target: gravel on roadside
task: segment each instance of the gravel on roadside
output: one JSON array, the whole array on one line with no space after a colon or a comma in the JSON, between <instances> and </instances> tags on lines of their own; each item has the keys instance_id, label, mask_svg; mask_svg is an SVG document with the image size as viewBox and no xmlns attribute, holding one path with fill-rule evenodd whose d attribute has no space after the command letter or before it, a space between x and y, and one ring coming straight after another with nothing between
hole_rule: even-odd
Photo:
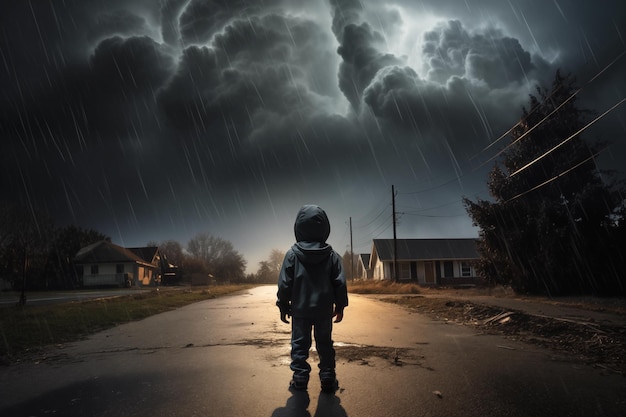
<instances>
[{"instance_id":1,"label":"gravel on roadside","mask_svg":"<svg viewBox=\"0 0 626 417\"><path fill-rule=\"evenodd\" d=\"M615 373L626 376L626 328L616 325L532 315L521 311L486 305L467 298L425 297L417 295L401 295L391 296L379 297L383 301L397 304L435 319L472 327L485 334L498 334L511 339L541 346L580 362L600 368L610 373Z\"/></svg>"}]
</instances>

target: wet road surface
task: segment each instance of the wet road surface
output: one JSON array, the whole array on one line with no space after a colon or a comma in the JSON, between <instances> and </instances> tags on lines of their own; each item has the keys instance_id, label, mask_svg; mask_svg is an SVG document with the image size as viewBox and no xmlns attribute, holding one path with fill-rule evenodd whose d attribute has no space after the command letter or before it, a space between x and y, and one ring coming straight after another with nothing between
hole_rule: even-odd
<instances>
[{"instance_id":1,"label":"wet road surface","mask_svg":"<svg viewBox=\"0 0 626 417\"><path fill-rule=\"evenodd\" d=\"M234 295L198 303L99 333L84 341L51 350L46 360L40 363L24 363L0 368L0 415L5 416L227 416L350 416L354 417L449 416L626 416L626 379L576 362L571 358L498 336L482 335L464 326L437 321L371 298L352 295L343 322L335 325L334 337L337 351L337 372L341 389L334 395L321 393L316 374L312 375L308 392L293 394L288 391L290 326L280 323L273 285L256 288ZM313 352L310 363L316 368L317 359Z\"/></svg>"}]
</instances>

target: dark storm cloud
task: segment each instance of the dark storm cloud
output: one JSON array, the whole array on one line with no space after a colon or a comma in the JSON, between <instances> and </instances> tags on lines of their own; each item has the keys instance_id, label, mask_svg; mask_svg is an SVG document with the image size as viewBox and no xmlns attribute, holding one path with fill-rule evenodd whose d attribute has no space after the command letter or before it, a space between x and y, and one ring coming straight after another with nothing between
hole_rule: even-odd
<instances>
[{"instance_id":1,"label":"dark storm cloud","mask_svg":"<svg viewBox=\"0 0 626 417\"><path fill-rule=\"evenodd\" d=\"M210 42L213 36L223 28L235 18L239 19L266 13L265 10L268 4L261 5L249 0L190 0L186 6L179 19L181 37L184 45L191 44L206 44Z\"/></svg>"},{"instance_id":2,"label":"dark storm cloud","mask_svg":"<svg viewBox=\"0 0 626 417\"><path fill-rule=\"evenodd\" d=\"M107 12L96 15L93 23L88 29L87 37L89 41L99 41L106 37L109 37L113 34L127 36L135 35L138 33L145 33L149 32L148 23L145 18L137 15L126 10L116 10L111 12Z\"/></svg>"},{"instance_id":3,"label":"dark storm cloud","mask_svg":"<svg viewBox=\"0 0 626 417\"><path fill-rule=\"evenodd\" d=\"M129 11L115 9L92 13L86 2L66 3L20 2L2 13L4 35L0 47L3 59L2 94L0 98L0 133L2 137L2 178L9 201L50 211L59 222L87 222L90 217L102 222L111 217L113 207L128 203L128 195L141 195L142 191L137 169L156 164L144 161L155 147L154 139L159 120L154 111L156 92L173 71L173 60L155 40L145 35L131 36L151 31L146 18Z\"/></svg>"},{"instance_id":4,"label":"dark storm cloud","mask_svg":"<svg viewBox=\"0 0 626 417\"><path fill-rule=\"evenodd\" d=\"M340 45L337 50L342 59L339 69L339 87L354 108L358 108L363 90L367 87L378 71L384 67L401 64L403 62L392 54L381 53L376 46L384 44L384 38L366 22L359 23L361 6L359 1L333 1L333 30Z\"/></svg>"},{"instance_id":5,"label":"dark storm cloud","mask_svg":"<svg viewBox=\"0 0 626 417\"><path fill-rule=\"evenodd\" d=\"M181 39L180 28L180 15L184 9L189 0L166 0L161 3L160 15L161 14L160 24L161 26L161 34L164 43L173 47L176 47L180 46Z\"/></svg>"},{"instance_id":6,"label":"dark storm cloud","mask_svg":"<svg viewBox=\"0 0 626 417\"><path fill-rule=\"evenodd\" d=\"M346 217L386 195L392 183L408 191L427 181L435 184L456 175L463 184L484 182L485 175L469 177L474 166L489 157L480 151L518 120L522 106L538 84L549 86L557 68L574 72L585 82L624 49L624 11L617 1L600 8L588 2L479 1L475 2L330 0L266 0L262 2L239 0L113 0L49 2L8 1L0 3L0 83L1 185L15 201L41 203L61 220L86 225L106 225L104 232L121 238L150 230L186 231L183 241L201 228L234 240L233 234L258 228L257 216L262 211L266 224L276 225L284 207L318 199L338 206L327 210ZM592 105L603 108L624 96L624 71L611 70L588 92ZM459 190L445 191L442 203L460 199ZM614 136L623 135L623 120L613 125ZM412 223L405 217L406 237L413 236ZM158 240L172 237L166 231L149 237ZM433 192L425 200L438 198Z\"/></svg>"},{"instance_id":7,"label":"dark storm cloud","mask_svg":"<svg viewBox=\"0 0 626 417\"><path fill-rule=\"evenodd\" d=\"M126 39L115 37L101 40L86 64L77 63L66 66L62 71L48 74L47 83L36 90L33 84L27 86L10 100L15 104L5 109L4 129L12 133L8 137L27 137L32 134L27 127L34 125L46 126L43 133L59 135L70 149L76 145L93 140L109 140L108 134L113 133L124 136L132 126L140 126L143 118L153 115L156 91L169 76L173 62L170 56L163 53L160 46L149 37L131 37ZM31 94L23 94L30 89Z\"/></svg>"},{"instance_id":8,"label":"dark storm cloud","mask_svg":"<svg viewBox=\"0 0 626 417\"><path fill-rule=\"evenodd\" d=\"M366 23L359 25L349 25L344 28L342 36L342 43L338 50L338 52L343 59L339 69L339 85L342 91L355 108L357 107L361 99L362 92L369 84L379 70L388 66L397 65L403 62L392 54L385 54L381 53L371 45L381 40L379 34L371 30L371 27Z\"/></svg>"},{"instance_id":9,"label":"dark storm cloud","mask_svg":"<svg viewBox=\"0 0 626 417\"><path fill-rule=\"evenodd\" d=\"M501 117L503 105L511 109L520 106L525 95L520 95L520 86L527 90L527 83L535 80L536 67L529 52L523 50L517 40L503 35L500 31L490 27L471 33L458 20L442 23L425 33L421 56L425 69L425 78L421 79L416 70L407 65L405 59L380 50L385 47L383 35L364 22L360 2L346 4L334 2L333 29L340 44L337 52L342 58L338 74L341 90L356 110L364 103L369 110L359 109L361 116L367 124L371 123L369 116L373 114L378 120L379 140L374 152L384 154L388 149L381 150L392 137L397 154L414 155L414 171L430 177L433 167L445 170L474 155L514 119ZM387 13L390 23L402 19L395 13ZM547 66L539 58L541 67ZM433 163L442 160L446 163Z\"/></svg>"},{"instance_id":10,"label":"dark storm cloud","mask_svg":"<svg viewBox=\"0 0 626 417\"><path fill-rule=\"evenodd\" d=\"M207 141L223 140L240 150L241 141L263 147L270 141L275 145L277 140L262 134L267 125L282 126L287 132L295 125L305 123L306 116L315 112L331 88L326 80L332 75L327 68L317 72L309 69L317 62L328 57L328 51L320 48L319 42L325 36L316 25L309 21L275 15L267 15L243 20L233 20L214 38L211 47L190 46L183 51L176 74L159 95L159 101L168 119L178 129L194 132L198 135L205 136ZM212 132L217 131L233 130L233 136L224 135L218 139ZM279 136L278 141L285 140Z\"/></svg>"},{"instance_id":11,"label":"dark storm cloud","mask_svg":"<svg viewBox=\"0 0 626 417\"><path fill-rule=\"evenodd\" d=\"M173 68L173 59L164 53L161 46L148 37L133 37L125 39L115 37L105 39L98 44L90 60L89 84L93 90L84 94L95 94L89 101L97 106L87 118L90 124L96 124L97 130L111 130L122 135L128 132L129 127L140 125L143 117L153 117L157 91L169 77Z\"/></svg>"},{"instance_id":12,"label":"dark storm cloud","mask_svg":"<svg viewBox=\"0 0 626 417\"><path fill-rule=\"evenodd\" d=\"M504 124L498 126L504 104L511 109L521 104L520 86L525 86L531 80L536 82L536 66L531 60L530 53L523 50L517 40L504 36L497 30L488 28L476 33L467 32L459 21L448 21L425 33L422 54L424 65L425 78L421 78L414 69L407 66L388 66L379 71L363 93L363 98L377 117L411 129L421 137L437 140L442 132L453 145L476 141L477 137L483 137L478 143L483 143L494 135L493 128L504 128ZM545 67L545 63L541 61L540 66Z\"/></svg>"},{"instance_id":13,"label":"dark storm cloud","mask_svg":"<svg viewBox=\"0 0 626 417\"><path fill-rule=\"evenodd\" d=\"M422 50L423 58L427 63L427 79L444 84L453 76L464 77L485 82L489 88L501 88L513 83L526 81L536 67L531 61L531 54L522 48L518 40L510 37L503 36L500 30L490 28L481 32L469 33L457 19L439 25L435 29L425 33Z\"/></svg>"}]
</instances>

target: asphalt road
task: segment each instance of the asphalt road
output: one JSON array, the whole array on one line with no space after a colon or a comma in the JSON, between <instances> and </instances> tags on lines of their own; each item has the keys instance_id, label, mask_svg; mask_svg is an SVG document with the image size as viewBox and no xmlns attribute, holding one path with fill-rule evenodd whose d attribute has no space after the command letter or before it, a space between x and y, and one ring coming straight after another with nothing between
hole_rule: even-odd
<instances>
[{"instance_id":1,"label":"asphalt road","mask_svg":"<svg viewBox=\"0 0 626 417\"><path fill-rule=\"evenodd\" d=\"M45 305L87 300L97 298L106 298L122 296L142 292L152 291L155 288L145 289L136 288L128 289L111 288L109 289L94 289L67 291L26 292L27 305L31 306L36 305ZM7 307L14 306L19 302L21 294L19 291L13 291L9 292L0 292L0 307Z\"/></svg>"},{"instance_id":2,"label":"asphalt road","mask_svg":"<svg viewBox=\"0 0 626 417\"><path fill-rule=\"evenodd\" d=\"M288 391L290 326L281 323L274 303L275 287L259 287L240 294L202 302L99 333L84 341L52 350L42 363L24 363L0 368L0 415L5 416L236 416L266 417L305 416L397 417L406 416L626 416L626 378L580 364L570 358L497 336L479 335L472 329L457 324L446 324L370 298L352 295L343 322L335 325L340 390L334 395L320 393L318 381L313 374L308 392L294 395Z\"/></svg>"}]
</instances>

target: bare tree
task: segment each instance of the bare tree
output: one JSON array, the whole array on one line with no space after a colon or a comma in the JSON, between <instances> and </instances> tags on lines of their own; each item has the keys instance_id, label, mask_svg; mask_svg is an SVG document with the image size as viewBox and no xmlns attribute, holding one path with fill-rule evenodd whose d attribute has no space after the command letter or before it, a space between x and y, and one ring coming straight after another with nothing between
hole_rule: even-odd
<instances>
[{"instance_id":1,"label":"bare tree","mask_svg":"<svg viewBox=\"0 0 626 417\"><path fill-rule=\"evenodd\" d=\"M278 274L280 271L286 252L278 249L272 249L269 256L268 261L268 267L270 268L270 272Z\"/></svg>"},{"instance_id":2,"label":"bare tree","mask_svg":"<svg viewBox=\"0 0 626 417\"><path fill-rule=\"evenodd\" d=\"M171 240L167 240L153 246L158 246L160 253L165 256L166 260L173 265L180 267L184 267L184 257L183 248L181 244L177 241Z\"/></svg>"},{"instance_id":3,"label":"bare tree","mask_svg":"<svg viewBox=\"0 0 626 417\"><path fill-rule=\"evenodd\" d=\"M207 233L199 233L188 242L187 246L187 250L192 257L197 259L203 261L207 268L207 272L213 275L218 279L239 280L243 280L244 276L246 262L242 256L233 247L231 242L219 237L212 236Z\"/></svg>"}]
</instances>

